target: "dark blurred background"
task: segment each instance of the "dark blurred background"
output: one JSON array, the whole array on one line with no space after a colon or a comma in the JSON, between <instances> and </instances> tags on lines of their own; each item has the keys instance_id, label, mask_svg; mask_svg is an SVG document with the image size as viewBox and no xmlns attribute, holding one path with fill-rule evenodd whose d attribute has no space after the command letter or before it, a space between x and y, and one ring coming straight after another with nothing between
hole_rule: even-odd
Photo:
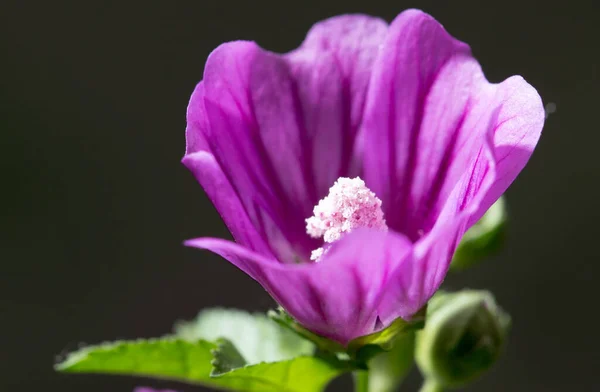
<instances>
[{"instance_id":1,"label":"dark blurred background","mask_svg":"<svg viewBox=\"0 0 600 392\"><path fill-rule=\"evenodd\" d=\"M119 338L150 337L169 333L173 319L192 318L200 308L219 305L261 311L274 306L261 287L227 262L210 253L183 248L183 239L207 235L229 238L229 234L199 185L179 162L183 154L186 105L210 51L225 40L253 39L266 48L281 52L295 48L313 22L341 13L363 12L390 20L403 9L416 6L432 14L455 36L470 44L490 80L497 81L519 73L538 89L545 103L555 105L532 161L507 193L511 214L509 243L502 253L474 269L446 279L447 288L490 288L513 317L514 325L506 354L494 369L468 391L597 391L599 357L596 277L600 271L598 250L600 139L598 124L599 2L459 1L210 1L3 1L0 6L0 80L1 184L0 253L2 269L0 289L1 359L0 390L83 392L130 391L134 385L151 383L126 377L58 375L51 369L57 355L77 348L80 343L92 343ZM414 371L406 391L416 390L420 378ZM348 384L341 381L331 389L344 390Z\"/></svg>"}]
</instances>

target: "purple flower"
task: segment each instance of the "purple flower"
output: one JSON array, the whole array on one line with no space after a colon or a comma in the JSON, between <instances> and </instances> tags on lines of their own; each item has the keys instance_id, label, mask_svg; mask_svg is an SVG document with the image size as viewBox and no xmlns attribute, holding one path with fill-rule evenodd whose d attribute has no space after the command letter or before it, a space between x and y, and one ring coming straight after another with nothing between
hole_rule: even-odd
<instances>
[{"instance_id":1,"label":"purple flower","mask_svg":"<svg viewBox=\"0 0 600 392\"><path fill-rule=\"evenodd\" d=\"M259 282L296 320L312 331L345 344L352 339L381 329L399 317L409 319L425 304L442 283L461 235L498 199L525 166L539 138L544 119L544 109L537 91L517 75L499 84L489 84L467 45L451 37L434 18L415 9L401 13L389 26L380 19L359 15L337 16L314 25L299 49L280 55L263 50L252 42L239 41L222 44L208 58L203 79L194 92L188 109L187 148L183 163L194 173L223 218L237 243L211 238L193 239L185 244L217 252ZM346 197L336 180L352 177L353 194ZM375 225L357 224L363 211ZM333 226L330 242L316 238ZM343 211L359 214L348 218Z\"/></svg>"}]
</instances>

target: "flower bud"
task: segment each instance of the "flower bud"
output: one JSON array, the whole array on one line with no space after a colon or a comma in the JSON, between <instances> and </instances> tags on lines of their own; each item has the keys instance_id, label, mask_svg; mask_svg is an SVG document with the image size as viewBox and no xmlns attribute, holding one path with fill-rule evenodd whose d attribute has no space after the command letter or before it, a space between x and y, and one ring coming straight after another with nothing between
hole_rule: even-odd
<instances>
[{"instance_id":1,"label":"flower bud","mask_svg":"<svg viewBox=\"0 0 600 392\"><path fill-rule=\"evenodd\" d=\"M425 328L417 334L415 357L418 365L425 378L443 387L460 387L474 380L493 365L501 353L510 323L510 317L497 306L491 293L485 291L466 290L456 293L439 292L429 303Z\"/></svg>"},{"instance_id":2,"label":"flower bud","mask_svg":"<svg viewBox=\"0 0 600 392\"><path fill-rule=\"evenodd\" d=\"M503 243L507 216L506 211L506 204L502 196L489 209L480 220L475 223L464 235L453 257L451 265L451 270L459 270L467 268L477 263L487 256L498 251Z\"/></svg>"}]
</instances>

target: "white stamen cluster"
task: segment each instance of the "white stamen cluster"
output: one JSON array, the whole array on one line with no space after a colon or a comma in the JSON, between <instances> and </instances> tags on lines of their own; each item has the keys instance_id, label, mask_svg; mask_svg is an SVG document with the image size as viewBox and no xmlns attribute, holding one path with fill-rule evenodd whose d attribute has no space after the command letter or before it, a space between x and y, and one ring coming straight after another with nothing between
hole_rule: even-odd
<instances>
[{"instance_id":1,"label":"white stamen cluster","mask_svg":"<svg viewBox=\"0 0 600 392\"><path fill-rule=\"evenodd\" d=\"M358 177L353 179L340 177L330 189L329 194L314 207L313 216L307 219L307 233L314 238L323 238L325 243L332 243L341 238L343 234L348 233L357 228L373 228L381 230L387 230L383 212L381 208L382 202L374 193L367 188L363 180ZM325 252L325 248L318 248L311 253L311 260L317 261Z\"/></svg>"}]
</instances>

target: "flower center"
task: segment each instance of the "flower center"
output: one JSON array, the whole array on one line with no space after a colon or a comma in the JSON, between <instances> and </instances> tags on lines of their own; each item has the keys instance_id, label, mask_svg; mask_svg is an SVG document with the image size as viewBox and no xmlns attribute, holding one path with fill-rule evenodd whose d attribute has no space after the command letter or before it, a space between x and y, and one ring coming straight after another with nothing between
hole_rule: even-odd
<instances>
[{"instance_id":1,"label":"flower center","mask_svg":"<svg viewBox=\"0 0 600 392\"><path fill-rule=\"evenodd\" d=\"M352 179L344 177L340 177L329 190L329 194L314 207L313 216L306 220L307 233L314 238L322 238L326 244L330 244L338 240L345 234L357 228L372 228L387 231L387 227L381 207L382 202L371 190L367 188L363 180L358 177ZM327 245L312 251L311 260L318 261L327 249Z\"/></svg>"}]
</instances>

